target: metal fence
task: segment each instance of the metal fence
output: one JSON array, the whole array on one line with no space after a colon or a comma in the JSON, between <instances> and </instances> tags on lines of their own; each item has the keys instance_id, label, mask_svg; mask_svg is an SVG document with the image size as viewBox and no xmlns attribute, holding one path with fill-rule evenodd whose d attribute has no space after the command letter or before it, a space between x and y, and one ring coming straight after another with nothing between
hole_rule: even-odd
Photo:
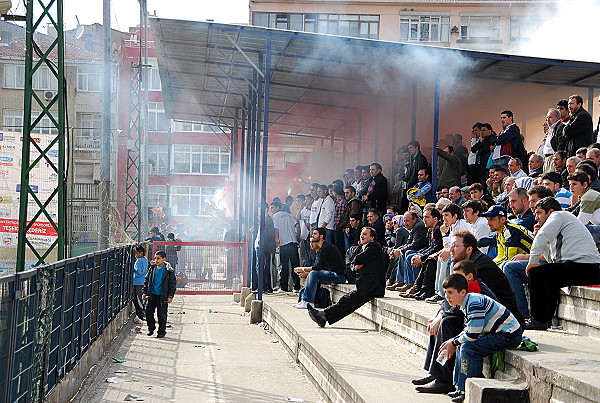
<instances>
[{"instance_id":1,"label":"metal fence","mask_svg":"<svg viewBox=\"0 0 600 403\"><path fill-rule=\"evenodd\" d=\"M74 368L83 355L103 332L109 324L130 301L132 272L135 260L132 244L97 252L65 260L14 275L0 278L0 402L39 402L51 392L65 375Z\"/></svg>"},{"instance_id":2,"label":"metal fence","mask_svg":"<svg viewBox=\"0 0 600 403\"><path fill-rule=\"evenodd\" d=\"M246 284L248 260L247 243L216 241L176 242L157 241L150 245L148 249L151 257L159 250L164 250L167 256L166 260L172 265L177 275L177 293L186 294L229 294L236 291L238 284Z\"/></svg>"}]
</instances>

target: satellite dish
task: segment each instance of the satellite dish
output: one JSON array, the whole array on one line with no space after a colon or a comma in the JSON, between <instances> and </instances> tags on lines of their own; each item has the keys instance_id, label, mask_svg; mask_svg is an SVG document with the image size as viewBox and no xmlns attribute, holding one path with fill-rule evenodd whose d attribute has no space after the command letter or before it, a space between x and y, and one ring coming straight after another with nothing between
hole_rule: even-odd
<instances>
[{"instance_id":1,"label":"satellite dish","mask_svg":"<svg viewBox=\"0 0 600 403\"><path fill-rule=\"evenodd\" d=\"M82 25L78 26L75 36L76 39L81 39L82 35L83 36L85 29L86 28Z\"/></svg>"}]
</instances>

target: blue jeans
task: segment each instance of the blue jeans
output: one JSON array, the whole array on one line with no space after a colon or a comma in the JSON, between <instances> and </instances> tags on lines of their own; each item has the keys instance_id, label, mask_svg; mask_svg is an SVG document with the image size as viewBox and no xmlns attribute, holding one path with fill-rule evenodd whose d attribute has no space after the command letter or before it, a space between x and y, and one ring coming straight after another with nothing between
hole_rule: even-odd
<instances>
[{"instance_id":1,"label":"blue jeans","mask_svg":"<svg viewBox=\"0 0 600 403\"><path fill-rule=\"evenodd\" d=\"M454 383L460 391L465 391L465 382L467 378L483 378L483 359L487 356L491 355L506 348L517 347L520 343L522 339L522 332L519 332L516 336L509 339L498 333L492 333L481 336L474 341L465 343L459 346L456 352L456 356L454 372Z\"/></svg>"},{"instance_id":2,"label":"blue jeans","mask_svg":"<svg viewBox=\"0 0 600 403\"><path fill-rule=\"evenodd\" d=\"M414 277L412 274L412 270L410 266L410 261L412 257L417 251L409 250L399 257L398 262L398 268L396 278L396 283L405 283L414 284ZM412 275L413 280L412 282L406 281L410 279Z\"/></svg>"},{"instance_id":3,"label":"blue jeans","mask_svg":"<svg viewBox=\"0 0 600 403\"><path fill-rule=\"evenodd\" d=\"M521 261L508 261L501 264L501 269L505 274L516 297L517 307L520 313L525 317L529 317L529 311L528 302L526 296L525 284L529 285L529 277L524 273L529 260L523 260ZM545 262L540 262L541 264L545 264Z\"/></svg>"},{"instance_id":4,"label":"blue jeans","mask_svg":"<svg viewBox=\"0 0 600 403\"><path fill-rule=\"evenodd\" d=\"M329 229L326 229L326 236L325 240L331 243L331 244L335 244L334 237L334 231Z\"/></svg>"},{"instance_id":5,"label":"blue jeans","mask_svg":"<svg viewBox=\"0 0 600 403\"><path fill-rule=\"evenodd\" d=\"M321 284L337 284L346 282L346 278L334 272L325 270L311 270L308 275L306 285L304 290L302 299L309 303L314 303L318 286Z\"/></svg>"},{"instance_id":6,"label":"blue jeans","mask_svg":"<svg viewBox=\"0 0 600 403\"><path fill-rule=\"evenodd\" d=\"M595 243L597 244L600 243L600 225L586 225L586 227L591 234Z\"/></svg>"},{"instance_id":7,"label":"blue jeans","mask_svg":"<svg viewBox=\"0 0 600 403\"><path fill-rule=\"evenodd\" d=\"M437 262L436 278L435 287L435 292L442 297L445 297L443 286L442 286L444 281L452 272L452 263L450 258L442 262L438 257Z\"/></svg>"}]
</instances>

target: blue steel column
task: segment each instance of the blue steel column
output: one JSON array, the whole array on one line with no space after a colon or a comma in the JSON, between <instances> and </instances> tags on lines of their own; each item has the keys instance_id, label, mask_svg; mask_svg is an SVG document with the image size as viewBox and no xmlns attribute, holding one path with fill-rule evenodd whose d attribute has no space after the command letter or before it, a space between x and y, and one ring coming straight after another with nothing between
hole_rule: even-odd
<instances>
[{"instance_id":1,"label":"blue steel column","mask_svg":"<svg viewBox=\"0 0 600 403\"><path fill-rule=\"evenodd\" d=\"M438 154L437 145L439 141L439 123L440 101L440 77L439 72L436 76L434 95L434 118L433 125L434 123L433 132L432 171L432 186L433 192L437 188L438 178L437 179L438 158Z\"/></svg>"},{"instance_id":2,"label":"blue steel column","mask_svg":"<svg viewBox=\"0 0 600 403\"><path fill-rule=\"evenodd\" d=\"M250 173L252 169L251 153L252 135L253 132L255 107L254 102L254 93L251 85L249 89L248 123L246 129L245 141L246 167L244 174L245 219L245 223L248 245L248 273L246 286L250 286L251 278L254 274L252 265L253 259L254 241L253 237L256 236L248 230L251 228L251 207L250 200L251 194ZM255 85L254 78L252 85Z\"/></svg>"},{"instance_id":3,"label":"blue steel column","mask_svg":"<svg viewBox=\"0 0 600 403\"><path fill-rule=\"evenodd\" d=\"M253 204L261 205L261 201L258 200L259 184L258 170L260 166L260 138L261 128L262 102L263 81L257 76L258 80L257 87L257 99L256 97L257 112L255 146L255 168L253 171L253 181L252 181L254 188L252 200ZM257 257L256 255L257 261L254 263L258 266L257 271L257 278L258 294L259 300L262 296L264 276L262 262L264 262L264 257L260 249ZM260 219L256 214L257 207L255 207L252 215L255 226L261 229L264 228L260 224ZM262 53L259 53L258 58L259 63L258 64L259 70L263 70L263 61L264 57ZM264 214L261 207L260 217Z\"/></svg>"},{"instance_id":4,"label":"blue steel column","mask_svg":"<svg viewBox=\"0 0 600 403\"><path fill-rule=\"evenodd\" d=\"M398 133L397 128L397 119L398 99L396 95L393 99L392 108L393 108L392 115L392 160L391 158L392 163L391 172L389 180L393 183L395 183L396 167L396 163L397 151L396 153Z\"/></svg>"},{"instance_id":5,"label":"blue steel column","mask_svg":"<svg viewBox=\"0 0 600 403\"><path fill-rule=\"evenodd\" d=\"M245 148L246 126L246 109L247 107L246 102L244 99L243 104L241 123L241 136L240 143L238 151L240 155L239 159L240 163L239 168L237 172L239 179L238 178L239 194L241 195L245 194L245 190L244 185L245 177L244 173L246 161L245 156ZM238 225L238 231L237 235L239 241L242 241L242 237L245 232L247 232L247 228L244 227L243 223L243 219L245 216L246 211L244 202L240 202L239 206L240 210Z\"/></svg>"},{"instance_id":6,"label":"blue steel column","mask_svg":"<svg viewBox=\"0 0 600 403\"><path fill-rule=\"evenodd\" d=\"M271 56L271 37L267 36L264 75L265 79L264 98L263 136L262 149L263 149L262 158L262 168L261 177L262 175L260 194L260 203L266 202L267 173L268 149L269 110L270 106L270 78ZM265 224L265 211L261 209L260 220L261 229ZM258 300L262 300L262 282L259 282ZM264 259L263 252L264 245L261 242L258 256ZM259 273L263 271L260 269Z\"/></svg>"}]
</instances>

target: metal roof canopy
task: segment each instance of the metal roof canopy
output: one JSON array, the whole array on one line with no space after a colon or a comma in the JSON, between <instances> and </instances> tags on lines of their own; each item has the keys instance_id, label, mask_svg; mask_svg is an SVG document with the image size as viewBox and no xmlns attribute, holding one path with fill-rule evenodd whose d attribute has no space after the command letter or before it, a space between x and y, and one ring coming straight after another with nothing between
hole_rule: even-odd
<instances>
[{"instance_id":1,"label":"metal roof canopy","mask_svg":"<svg viewBox=\"0 0 600 403\"><path fill-rule=\"evenodd\" d=\"M271 132L300 133L332 138L332 133L354 131L358 114L367 110L372 110L377 98L394 97L398 89L389 83L397 78L397 68L391 60L406 55L408 59L416 51L441 57L452 57L457 54L474 62L465 75L471 78L563 86L594 88L600 86L600 64L516 56L427 46L270 29L257 27L151 18L167 115L177 120L212 121L230 127L241 118L241 110L246 108L249 98L248 88L254 86L252 78L255 71L264 79L264 71L258 67L266 52L267 41L271 43L271 58L269 123Z\"/></svg>"},{"instance_id":2,"label":"metal roof canopy","mask_svg":"<svg viewBox=\"0 0 600 403\"><path fill-rule=\"evenodd\" d=\"M286 31L256 27L150 18L154 36L166 113L172 119L215 123L231 129L232 164L236 178L234 190L234 218L238 220L238 235L246 233L252 242L249 228L265 227L265 209L258 214L258 201L266 203L267 163L269 133L293 134L331 140L330 160L334 158L334 141L343 140L343 163L346 167L346 141L356 142L356 159L365 159L361 152L363 121L369 118L373 132L368 134L368 140L375 144L375 159L381 142L394 159L399 129L407 125L398 119L399 109L406 110L404 95L412 92L411 138L415 138L418 83L432 92L433 144L438 144L440 115L440 94L443 81L478 79L589 88L588 93L593 95L593 88L600 86L600 64L514 56L299 32ZM261 242L257 260L249 249L250 268L263 267L264 255ZM263 271L258 269L258 299L262 297ZM432 172L437 172L437 149L433 147ZM389 126L381 128L389 137L380 136L380 121ZM438 176L432 174L432 181L435 189ZM395 167L392 163L392 179Z\"/></svg>"}]
</instances>

